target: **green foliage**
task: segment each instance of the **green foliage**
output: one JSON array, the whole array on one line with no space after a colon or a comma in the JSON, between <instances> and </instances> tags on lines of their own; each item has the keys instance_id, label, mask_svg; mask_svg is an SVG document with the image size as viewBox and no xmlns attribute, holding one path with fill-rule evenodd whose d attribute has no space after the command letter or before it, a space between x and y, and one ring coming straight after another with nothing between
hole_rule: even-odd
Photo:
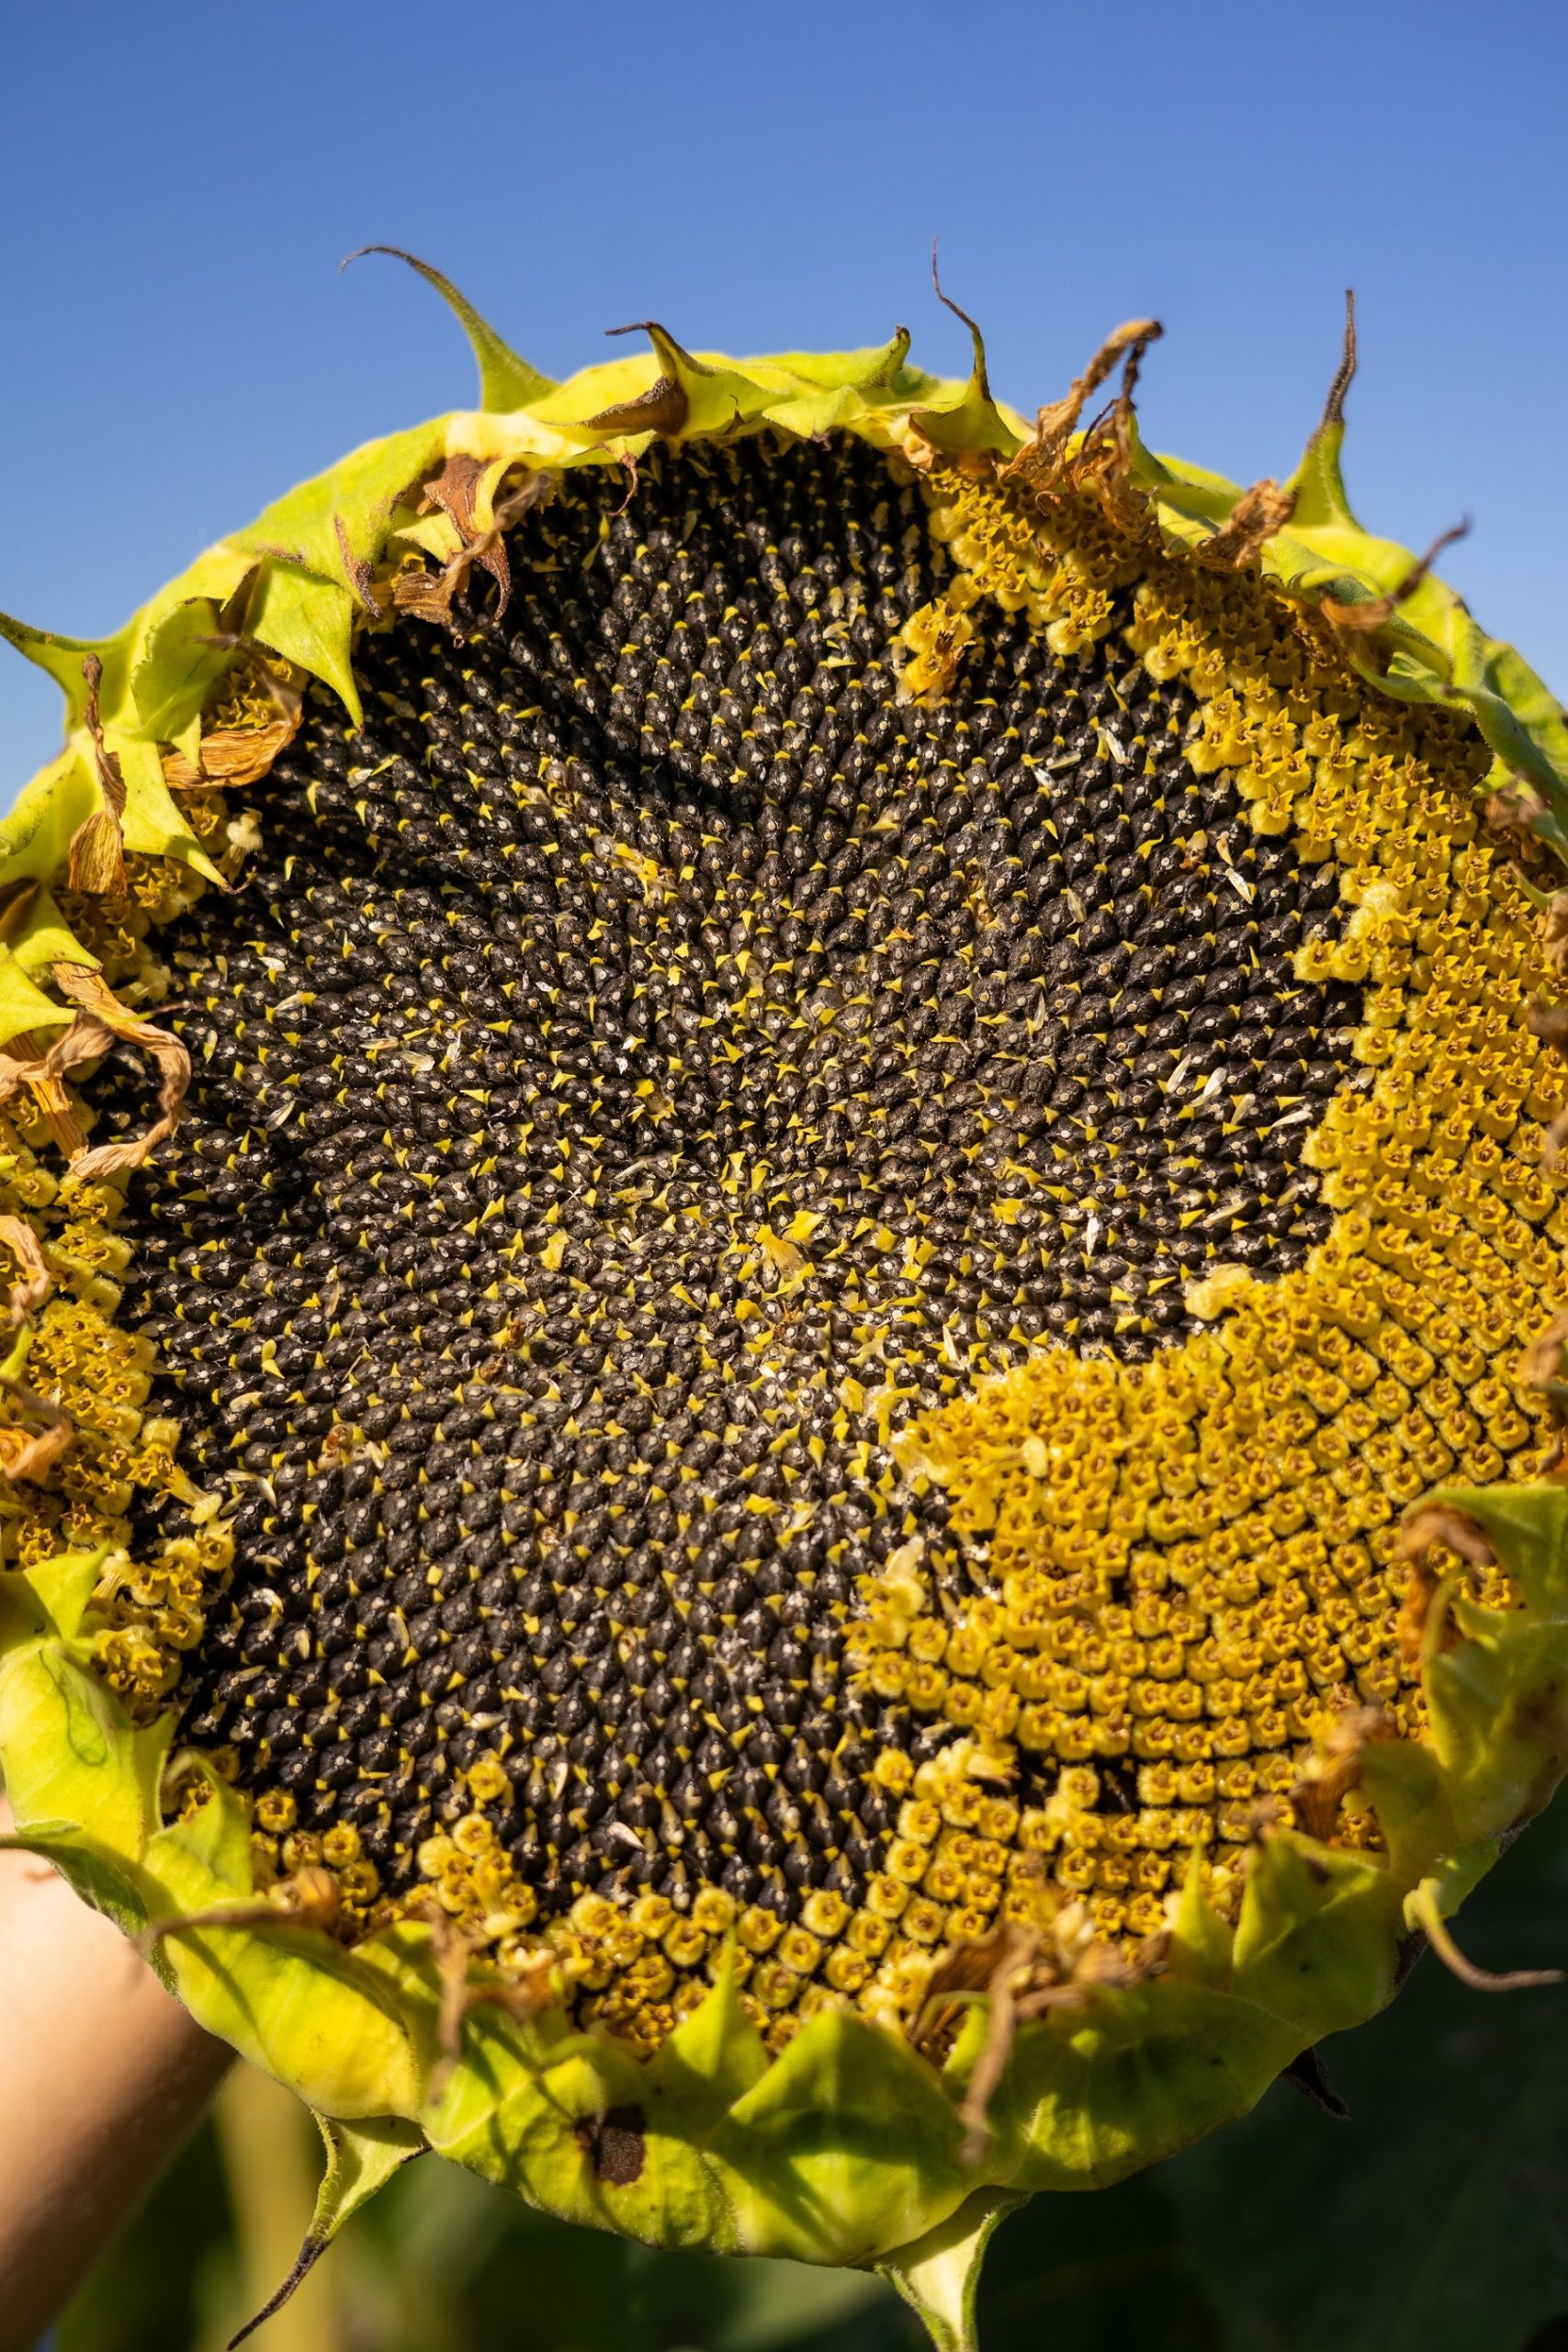
<instances>
[{"instance_id":1,"label":"green foliage","mask_svg":"<svg viewBox=\"0 0 1568 2352\"><path fill-rule=\"evenodd\" d=\"M983 2352L1568 2352L1568 1992L1470 1993L1427 1956L1387 2015L1324 2048L1324 2064L1352 2115L1338 2122L1280 2084L1253 2114L1159 2167L1099 2195L1039 2197L997 2232L980 2295ZM919 2323L870 2276L696 2255L662 2255L535 2216L457 2169L427 2157L407 2167L324 2259L335 2273L344 2352L919 2352ZM217 2352L237 2266L212 2134L205 2131L85 2289L62 2332L61 2352ZM1562 1962L1568 1953L1568 1808L1514 1847L1463 1913L1469 1956L1492 1968Z\"/></svg>"}]
</instances>

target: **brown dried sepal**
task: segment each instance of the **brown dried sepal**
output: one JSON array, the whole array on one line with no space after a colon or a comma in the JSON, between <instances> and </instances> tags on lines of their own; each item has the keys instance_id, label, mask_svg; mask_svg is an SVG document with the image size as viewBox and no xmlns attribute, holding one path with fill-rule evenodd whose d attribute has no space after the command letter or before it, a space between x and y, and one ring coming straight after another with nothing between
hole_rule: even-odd
<instances>
[{"instance_id":1,"label":"brown dried sepal","mask_svg":"<svg viewBox=\"0 0 1568 2352\"><path fill-rule=\"evenodd\" d=\"M107 1040L93 1035L77 1018L62 1033L46 1051L27 1033L12 1039L0 1053L0 1108L4 1108L26 1088L30 1093L54 1140L69 1161L77 1161L88 1148L63 1082L65 1075L82 1062L96 1059L106 1047Z\"/></svg>"},{"instance_id":2,"label":"brown dried sepal","mask_svg":"<svg viewBox=\"0 0 1568 2352\"><path fill-rule=\"evenodd\" d=\"M1547 809L1542 795L1523 777L1513 776L1487 797L1483 812L1484 823L1498 843L1519 863L1529 865L1542 862L1545 846L1534 837L1534 826Z\"/></svg>"},{"instance_id":3,"label":"brown dried sepal","mask_svg":"<svg viewBox=\"0 0 1568 2352\"><path fill-rule=\"evenodd\" d=\"M80 1010L46 1052L25 1032L0 1052L0 1109L28 1088L76 1180L90 1181L141 1164L154 1147L173 1134L190 1077L189 1055L179 1040L140 1019L116 999L99 973L80 966L58 962L52 968L56 983ZM63 1083L66 1074L85 1062L96 1062L118 1038L148 1051L161 1069L160 1116L143 1137L90 1150Z\"/></svg>"},{"instance_id":4,"label":"brown dried sepal","mask_svg":"<svg viewBox=\"0 0 1568 2352\"><path fill-rule=\"evenodd\" d=\"M480 535L474 517L478 488L486 469L482 460L459 453L449 458L440 471L424 485L428 503L445 513L457 529L467 551L495 581L499 594L497 618L504 611L511 594L510 564L505 548L495 533Z\"/></svg>"},{"instance_id":5,"label":"brown dried sepal","mask_svg":"<svg viewBox=\"0 0 1568 2352\"><path fill-rule=\"evenodd\" d=\"M1527 1015L1528 1024L1531 1032L1554 1050L1568 1053L1568 1006L1537 1002L1530 1007Z\"/></svg>"},{"instance_id":6,"label":"brown dried sepal","mask_svg":"<svg viewBox=\"0 0 1568 2352\"><path fill-rule=\"evenodd\" d=\"M1039 411L1034 435L1001 471L999 481L1047 521L1087 498L1099 505L1111 529L1131 548L1156 552L1163 544L1153 504L1132 479L1136 447L1134 400L1144 354L1164 332L1158 321L1128 322L1108 339L1064 399ZM1086 401L1107 379L1120 362L1123 379L1115 398L1074 438Z\"/></svg>"},{"instance_id":7,"label":"brown dried sepal","mask_svg":"<svg viewBox=\"0 0 1568 2352\"><path fill-rule=\"evenodd\" d=\"M92 743L103 806L84 820L73 833L67 851L67 880L70 889L96 895L127 896L129 888L124 852L123 821L127 793L118 758L107 751L98 708L103 665L96 653L85 656L81 668L88 688L85 720Z\"/></svg>"},{"instance_id":8,"label":"brown dried sepal","mask_svg":"<svg viewBox=\"0 0 1568 2352\"><path fill-rule=\"evenodd\" d=\"M1123 364L1123 385L1111 412L1115 442L1125 455L1129 450L1127 429L1137 377L1145 352L1164 332L1157 321L1141 320L1124 322L1103 344L1064 398L1038 411L1033 436L1003 470L1001 479L1036 494L1055 489L1091 460L1090 443L1096 438L1098 425L1090 425L1077 452L1071 453L1068 447L1089 400L1108 379L1120 361Z\"/></svg>"},{"instance_id":9,"label":"brown dried sepal","mask_svg":"<svg viewBox=\"0 0 1568 2352\"><path fill-rule=\"evenodd\" d=\"M1036 1932L1014 1923L1004 1923L982 1939L953 1948L937 1965L929 1984L926 2003L910 2036L928 2056L949 2042L964 2002L952 1996L982 1996L987 2002L987 2030L958 2110L966 2133L959 2154L964 2164L976 2164L984 2154L990 2101L1005 2072L1017 2030L1020 1996L1040 1960L1041 1939Z\"/></svg>"},{"instance_id":10,"label":"brown dried sepal","mask_svg":"<svg viewBox=\"0 0 1568 2352\"><path fill-rule=\"evenodd\" d=\"M458 591L457 559L455 563L434 571L414 561L392 577L391 591L394 608L407 616L436 625L448 624L453 602Z\"/></svg>"},{"instance_id":11,"label":"brown dried sepal","mask_svg":"<svg viewBox=\"0 0 1568 2352\"><path fill-rule=\"evenodd\" d=\"M1435 1503L1419 1507L1407 1515L1395 1539L1395 1555L1407 1558L1418 1557L1432 1544L1440 1542L1469 1566L1484 1567L1493 1564L1495 1556L1490 1543L1473 1520L1450 1504Z\"/></svg>"},{"instance_id":12,"label":"brown dried sepal","mask_svg":"<svg viewBox=\"0 0 1568 2352\"><path fill-rule=\"evenodd\" d=\"M199 771L190 771L177 780L186 790L207 783L237 789L265 778L299 729L299 711L290 718L281 716L261 727L243 729L220 729L201 738ZM189 763L179 763L188 771Z\"/></svg>"},{"instance_id":13,"label":"brown dried sepal","mask_svg":"<svg viewBox=\"0 0 1568 2352\"><path fill-rule=\"evenodd\" d=\"M676 379L661 375L648 390L630 401L615 404L582 420L583 424L608 435L654 434L673 440L682 432L689 411L688 395Z\"/></svg>"},{"instance_id":14,"label":"brown dried sepal","mask_svg":"<svg viewBox=\"0 0 1568 2352\"><path fill-rule=\"evenodd\" d=\"M454 600L466 587L475 563L490 573L499 591L493 617L499 621L507 609L512 591L511 571L503 534L547 494L551 481L546 473L529 472L516 490L494 505L492 526L481 532L475 519L477 487L487 469L483 461L459 453L447 458L441 469L422 486L422 511L440 510L450 519L463 543L459 552L436 571L416 565L397 573L390 582L391 604L398 610L431 622L448 623Z\"/></svg>"},{"instance_id":15,"label":"brown dried sepal","mask_svg":"<svg viewBox=\"0 0 1568 2352\"><path fill-rule=\"evenodd\" d=\"M666 371L646 391L631 400L616 403L581 421L583 425L610 435L650 433L676 440L684 428L689 414L690 400L677 375ZM675 356L681 348L657 321L632 322L605 332L610 337L647 332L657 348Z\"/></svg>"},{"instance_id":16,"label":"brown dried sepal","mask_svg":"<svg viewBox=\"0 0 1568 2352\"><path fill-rule=\"evenodd\" d=\"M922 2053L931 2057L944 2052L950 2045L971 1996L991 1996L1001 1979L1010 1979L1037 1962L1043 1949L1040 1932L1006 1921L982 1937L955 1944L945 1951L931 1972L921 2007L908 2030L908 2038Z\"/></svg>"}]
</instances>

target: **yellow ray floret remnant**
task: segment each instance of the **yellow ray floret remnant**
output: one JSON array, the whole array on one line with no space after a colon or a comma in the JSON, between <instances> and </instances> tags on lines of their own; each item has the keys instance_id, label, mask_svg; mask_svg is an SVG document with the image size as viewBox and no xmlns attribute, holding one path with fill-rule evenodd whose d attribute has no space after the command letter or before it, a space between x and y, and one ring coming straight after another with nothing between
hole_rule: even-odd
<instances>
[{"instance_id":1,"label":"yellow ray floret remnant","mask_svg":"<svg viewBox=\"0 0 1568 2352\"><path fill-rule=\"evenodd\" d=\"M1194 1286L1190 1303L1213 1324L1142 1365L1043 1350L904 1437L906 1464L946 1487L955 1532L985 1550L991 1589L950 1617L874 1589L851 1649L875 1690L974 1733L1006 1771L1020 1754L1065 1766L1054 1800L1019 1826L1056 1886L1087 1901L1096 1934L1108 1939L1156 1932L1193 1846L1212 1857L1208 1891L1232 1912L1262 1799L1284 1820L1313 1736L1349 1707L1377 1705L1408 1736L1421 1730L1420 1692L1395 1631L1408 1575L1393 1542L1401 1508L1449 1479L1482 1485L1538 1467L1540 1408L1508 1375L1562 1278L1562 1189L1543 1169L1540 1128L1556 1096L1526 1011L1548 979L1529 895L1478 813L1485 752L1454 724L1324 683L1255 581L1155 559L1138 587L1131 640L1156 677L1183 673L1205 705L1190 763L1229 767L1259 830L1292 831L1303 859L1336 858L1352 917L1340 944L1300 950L1300 976L1364 981L1364 1021L1354 1044L1366 1080L1342 1089L1305 1148L1336 1225L1300 1270L1266 1283L1239 1269ZM1092 522L1059 564L984 490L955 473L933 481L933 528L999 600L1094 627L1099 580L1125 573L1125 559ZM913 1808L899 1872L911 1904L953 1883L954 1838L928 1808ZM1018 1907L964 1856L965 1926ZM1338 1841L1372 1843L1376 1826L1352 1791L1339 1801ZM1126 1810L1095 1809L1108 1767L1121 1771ZM1494 1570L1480 1597L1506 1606L1507 1589Z\"/></svg>"}]
</instances>

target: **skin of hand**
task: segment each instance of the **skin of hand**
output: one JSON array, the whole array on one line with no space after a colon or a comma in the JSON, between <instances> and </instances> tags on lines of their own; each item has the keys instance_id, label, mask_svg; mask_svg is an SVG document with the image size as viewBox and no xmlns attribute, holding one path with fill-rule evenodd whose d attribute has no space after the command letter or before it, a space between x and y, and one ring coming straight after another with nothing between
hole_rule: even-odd
<instances>
[{"instance_id":1,"label":"skin of hand","mask_svg":"<svg viewBox=\"0 0 1568 2352\"><path fill-rule=\"evenodd\" d=\"M112 1923L86 1907L47 1863L20 1850L0 1850L0 2352L30 2352L200 2115L231 2058L230 2051L197 2028ZM0 1832L12 1831L10 1811L0 1796Z\"/></svg>"}]
</instances>

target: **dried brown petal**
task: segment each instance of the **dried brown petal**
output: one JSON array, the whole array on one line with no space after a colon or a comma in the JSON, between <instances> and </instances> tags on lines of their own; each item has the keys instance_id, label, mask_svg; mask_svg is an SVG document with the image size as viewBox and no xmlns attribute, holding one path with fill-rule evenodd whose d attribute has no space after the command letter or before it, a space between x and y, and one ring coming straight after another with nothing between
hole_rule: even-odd
<instances>
[{"instance_id":1,"label":"dried brown petal","mask_svg":"<svg viewBox=\"0 0 1568 2352\"><path fill-rule=\"evenodd\" d=\"M118 757L107 751L98 710L103 664L95 653L85 656L81 668L88 687L85 721L92 741L104 807L92 814L76 829L68 848L67 878L70 888L98 895L124 895L129 888L124 859L123 821L127 793Z\"/></svg>"},{"instance_id":2,"label":"dried brown petal","mask_svg":"<svg viewBox=\"0 0 1568 2352\"><path fill-rule=\"evenodd\" d=\"M1448 1504L1421 1506L1407 1516L1395 1541L1395 1555L1409 1562L1410 1572L1404 1597L1395 1622L1395 1640L1402 1657L1415 1670L1435 1651L1453 1646L1458 1637L1446 1619L1450 1580L1438 1575L1425 1556L1432 1544L1441 1544L1472 1566L1486 1566L1496 1557L1490 1544L1473 1520ZM1433 1623L1433 1610L1442 1610L1441 1623Z\"/></svg>"},{"instance_id":3,"label":"dried brown petal","mask_svg":"<svg viewBox=\"0 0 1568 2352\"><path fill-rule=\"evenodd\" d=\"M22 1271L22 1279L10 1287L5 1311L7 1328L15 1331L46 1300L54 1283L37 1234L23 1216L0 1214L0 1240L10 1250Z\"/></svg>"},{"instance_id":4,"label":"dried brown petal","mask_svg":"<svg viewBox=\"0 0 1568 2352\"><path fill-rule=\"evenodd\" d=\"M1295 492L1269 478L1253 484L1237 501L1226 522L1194 551L1203 563L1229 568L1254 563L1267 541L1289 521L1296 503Z\"/></svg>"},{"instance_id":5,"label":"dried brown petal","mask_svg":"<svg viewBox=\"0 0 1568 2352\"><path fill-rule=\"evenodd\" d=\"M0 1379L0 1388L28 1414L44 1424L42 1430L31 1433L16 1426L0 1429L0 1476L9 1480L42 1481L75 1439L75 1424L62 1408L13 1379Z\"/></svg>"},{"instance_id":6,"label":"dried brown petal","mask_svg":"<svg viewBox=\"0 0 1568 2352\"><path fill-rule=\"evenodd\" d=\"M0 1107L6 1106L25 1086L30 1090L54 1139L68 1159L75 1160L87 1148L62 1080L66 1073L81 1063L97 1058L112 1042L108 1033L79 1017L57 1037L47 1052L26 1034L14 1038L0 1055Z\"/></svg>"},{"instance_id":7,"label":"dried brown petal","mask_svg":"<svg viewBox=\"0 0 1568 2352\"><path fill-rule=\"evenodd\" d=\"M1325 1727L1290 1794L1298 1825L1311 1836L1325 1841L1334 1834L1340 1800L1359 1780L1366 1746L1372 1741L1397 1736L1392 1718L1382 1706L1349 1707Z\"/></svg>"},{"instance_id":8,"label":"dried brown petal","mask_svg":"<svg viewBox=\"0 0 1568 2352\"><path fill-rule=\"evenodd\" d=\"M1129 398L1145 350L1164 333L1158 322L1144 320L1124 322L1104 342L1083 374L1075 379L1066 397L1039 410L1033 437L1003 471L1003 481L1017 480L1031 491L1044 488L1063 470L1069 441L1090 398L1111 376L1119 360L1124 357L1131 381L1124 390L1123 399Z\"/></svg>"},{"instance_id":9,"label":"dried brown petal","mask_svg":"<svg viewBox=\"0 0 1568 2352\"><path fill-rule=\"evenodd\" d=\"M1447 547L1466 536L1470 527L1467 518L1441 534L1420 559L1416 560L1391 591L1363 603L1347 604L1325 595L1317 609L1333 632L1345 639L1370 636L1384 627L1399 607L1421 585L1438 557Z\"/></svg>"},{"instance_id":10,"label":"dried brown petal","mask_svg":"<svg viewBox=\"0 0 1568 2352\"><path fill-rule=\"evenodd\" d=\"M1409 1559L1419 1557L1433 1543L1441 1543L1472 1566L1491 1566L1495 1556L1493 1548L1475 1521L1450 1505L1437 1503L1419 1507L1406 1516L1394 1543L1397 1555Z\"/></svg>"},{"instance_id":11,"label":"dried brown petal","mask_svg":"<svg viewBox=\"0 0 1568 2352\"><path fill-rule=\"evenodd\" d=\"M341 1911L338 1883L331 1871L311 1864L273 1885L264 1899L220 1904L193 1913L174 1915L151 1923L137 1939L143 1957L150 1959L160 1942L171 1936L210 1928L240 1929L266 1926L288 1925L331 1932Z\"/></svg>"},{"instance_id":12,"label":"dried brown petal","mask_svg":"<svg viewBox=\"0 0 1568 2352\"><path fill-rule=\"evenodd\" d=\"M130 1141L99 1147L73 1157L71 1173L79 1181L93 1181L143 1164L154 1148L173 1135L178 1123L191 1072L189 1054L180 1039L135 1015L115 997L100 975L83 967L61 963L53 967L56 985L83 1010L74 1027L91 1041L74 1057L79 1059L105 1051L113 1038L133 1045L149 1054L160 1071L159 1116L142 1136ZM51 1054L67 1046L71 1032Z\"/></svg>"},{"instance_id":13,"label":"dried brown petal","mask_svg":"<svg viewBox=\"0 0 1568 2352\"><path fill-rule=\"evenodd\" d=\"M502 617L511 598L511 571L503 534L549 493L550 478L537 471L526 474L518 488L494 505L492 526L481 533L475 527L475 503L478 483L487 469L480 460L458 454L448 458L439 472L423 486L425 500L446 514L465 543L459 552L437 571L415 566L395 575L389 590L394 608L435 623L448 622L453 599L464 590L475 562L490 572L498 588L495 619Z\"/></svg>"}]
</instances>

